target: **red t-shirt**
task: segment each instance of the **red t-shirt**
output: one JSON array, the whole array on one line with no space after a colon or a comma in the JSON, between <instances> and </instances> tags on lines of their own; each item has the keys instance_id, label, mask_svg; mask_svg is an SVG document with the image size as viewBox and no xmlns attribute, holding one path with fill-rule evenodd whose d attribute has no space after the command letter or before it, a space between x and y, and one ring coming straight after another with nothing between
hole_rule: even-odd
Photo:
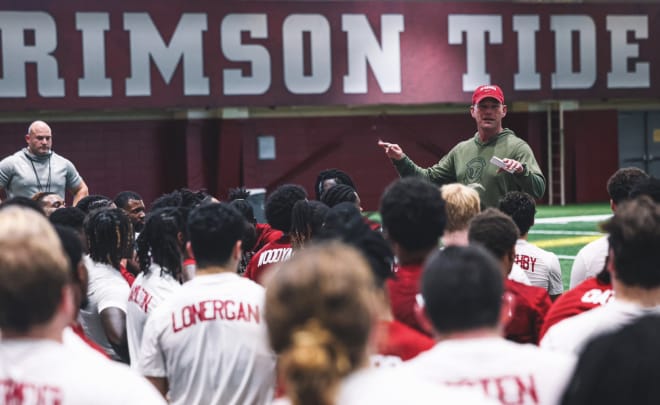
<instances>
[{"instance_id":1,"label":"red t-shirt","mask_svg":"<svg viewBox=\"0 0 660 405\"><path fill-rule=\"evenodd\" d=\"M244 274L244 276L256 282L261 284L262 278L266 270L274 264L279 262L288 260L292 253L292 249L290 239L288 236L283 236L277 240L266 245L253 256L248 265Z\"/></svg>"},{"instance_id":2,"label":"red t-shirt","mask_svg":"<svg viewBox=\"0 0 660 405\"><path fill-rule=\"evenodd\" d=\"M551 326L565 319L579 314L605 304L613 298L614 294L611 283L603 283L594 277L586 280L579 284L575 287L561 295L552 305L545 317L543 326L539 337L542 338Z\"/></svg>"},{"instance_id":3,"label":"red t-shirt","mask_svg":"<svg viewBox=\"0 0 660 405\"><path fill-rule=\"evenodd\" d=\"M255 226L257 235L257 240L252 250L254 252L261 250L264 246L281 238L283 235L282 231L274 229L268 224L257 223Z\"/></svg>"},{"instance_id":4,"label":"red t-shirt","mask_svg":"<svg viewBox=\"0 0 660 405\"><path fill-rule=\"evenodd\" d=\"M399 265L395 266L395 277L387 280L387 286L390 298L392 312L395 318L399 321L422 333L426 334L425 330L419 323L415 314L415 297L420 291L420 281L422 273L422 263L402 266Z\"/></svg>"},{"instance_id":5,"label":"red t-shirt","mask_svg":"<svg viewBox=\"0 0 660 405\"><path fill-rule=\"evenodd\" d=\"M538 344L540 337L540 333L543 323L544 318L551 305L551 300L546 290L540 287L530 286L511 280L507 279L505 283L505 290L513 295L514 300L513 315L509 321L505 328L505 337L510 340L520 343L529 343Z\"/></svg>"},{"instance_id":6,"label":"red t-shirt","mask_svg":"<svg viewBox=\"0 0 660 405\"><path fill-rule=\"evenodd\" d=\"M396 320L390 321L381 320L378 324L377 329L377 351L378 355L395 357L401 361L406 361L431 348L435 343L433 339L402 323Z\"/></svg>"}]
</instances>

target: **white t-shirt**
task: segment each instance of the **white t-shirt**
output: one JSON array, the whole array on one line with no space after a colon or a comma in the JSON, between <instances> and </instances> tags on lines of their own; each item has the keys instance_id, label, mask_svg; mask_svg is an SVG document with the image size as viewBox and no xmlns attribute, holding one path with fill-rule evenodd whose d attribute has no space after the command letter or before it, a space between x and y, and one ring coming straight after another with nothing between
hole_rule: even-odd
<instances>
[{"instance_id":1,"label":"white t-shirt","mask_svg":"<svg viewBox=\"0 0 660 405\"><path fill-rule=\"evenodd\" d=\"M515 263L514 263L508 277L508 279L515 281L522 284L528 285L532 285L524 270L523 270Z\"/></svg>"},{"instance_id":2,"label":"white t-shirt","mask_svg":"<svg viewBox=\"0 0 660 405\"><path fill-rule=\"evenodd\" d=\"M343 380L339 389L335 403L343 405L390 405L413 404L419 405L454 404L466 405L471 404L494 405L498 403L490 399L478 391L470 389L453 387L446 387L416 379L408 370L394 368L390 369L376 369L372 368L354 372ZM291 405L290 399L282 398L274 401L273 405Z\"/></svg>"},{"instance_id":3,"label":"white t-shirt","mask_svg":"<svg viewBox=\"0 0 660 405\"><path fill-rule=\"evenodd\" d=\"M168 378L171 403L184 405L195 404L266 404L272 401L275 382L275 356L269 347L263 309L265 291L263 287L234 273L222 273L210 275L199 275L183 285L154 311L149 317L144 330L139 368L144 376Z\"/></svg>"},{"instance_id":4,"label":"white t-shirt","mask_svg":"<svg viewBox=\"0 0 660 405\"><path fill-rule=\"evenodd\" d=\"M563 293L563 289L561 268L559 260L556 254L542 249L534 245L523 239L518 239L515 249L516 254L515 259L515 263L524 271L532 285L546 289L550 295L558 295Z\"/></svg>"},{"instance_id":5,"label":"white t-shirt","mask_svg":"<svg viewBox=\"0 0 660 405\"><path fill-rule=\"evenodd\" d=\"M98 405L165 404L164 399L149 382L125 365L95 356L85 355L64 345L54 341L46 340L19 339L0 341L0 403L30 405L82 405L93 404Z\"/></svg>"},{"instance_id":6,"label":"white t-shirt","mask_svg":"<svg viewBox=\"0 0 660 405\"><path fill-rule=\"evenodd\" d=\"M595 277L603 269L609 248L608 235L606 235L589 243L580 249L572 265L570 281L570 288L573 288L588 278Z\"/></svg>"},{"instance_id":7,"label":"white t-shirt","mask_svg":"<svg viewBox=\"0 0 660 405\"><path fill-rule=\"evenodd\" d=\"M465 386L479 388L489 396L503 404L558 404L572 373L576 360L573 355L568 355L546 352L531 344L518 344L499 337L448 340L437 344L430 350L422 353L402 366L407 367L420 379L450 386Z\"/></svg>"},{"instance_id":8,"label":"white t-shirt","mask_svg":"<svg viewBox=\"0 0 660 405\"><path fill-rule=\"evenodd\" d=\"M139 363L140 347L144 328L148 315L165 300L181 287L178 281L173 278L169 273L163 272L161 276L161 266L153 264L150 267L148 274L140 273L135 279L131 288L126 309L126 316L127 336L131 365L132 368L137 368Z\"/></svg>"},{"instance_id":9,"label":"white t-shirt","mask_svg":"<svg viewBox=\"0 0 660 405\"><path fill-rule=\"evenodd\" d=\"M121 359L115 352L107 338L103 327L101 321L100 313L104 310L111 307L121 309L125 314L128 297L130 292L130 288L127 282L118 270L107 264L99 263L92 261L87 255L85 262L88 271L89 279L88 292L87 294L89 302L86 308L81 309L80 314L80 319L86 335L104 349L105 352L112 358L116 360Z\"/></svg>"},{"instance_id":10,"label":"white t-shirt","mask_svg":"<svg viewBox=\"0 0 660 405\"><path fill-rule=\"evenodd\" d=\"M540 345L543 349L579 354L591 339L602 334L614 331L642 316L648 314L660 314L660 307L645 308L633 303L614 298L606 304L561 321L550 328L541 340Z\"/></svg>"},{"instance_id":11,"label":"white t-shirt","mask_svg":"<svg viewBox=\"0 0 660 405\"><path fill-rule=\"evenodd\" d=\"M106 357L105 357L99 352L93 348L86 342L82 338L77 335L71 327L65 327L62 334L62 342L67 348L83 355L88 355L103 361L111 361Z\"/></svg>"}]
</instances>

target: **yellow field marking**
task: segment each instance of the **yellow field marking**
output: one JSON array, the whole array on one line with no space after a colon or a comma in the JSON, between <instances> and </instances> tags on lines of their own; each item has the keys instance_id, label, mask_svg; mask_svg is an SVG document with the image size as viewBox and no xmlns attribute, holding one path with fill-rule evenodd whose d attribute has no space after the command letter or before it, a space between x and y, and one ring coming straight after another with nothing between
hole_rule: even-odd
<instances>
[{"instance_id":1,"label":"yellow field marking","mask_svg":"<svg viewBox=\"0 0 660 405\"><path fill-rule=\"evenodd\" d=\"M595 240L603 236L601 235L595 235L591 236L584 236L561 238L556 239L540 240L536 241L532 242L532 243L541 248L548 248L564 246L568 246L586 244Z\"/></svg>"}]
</instances>

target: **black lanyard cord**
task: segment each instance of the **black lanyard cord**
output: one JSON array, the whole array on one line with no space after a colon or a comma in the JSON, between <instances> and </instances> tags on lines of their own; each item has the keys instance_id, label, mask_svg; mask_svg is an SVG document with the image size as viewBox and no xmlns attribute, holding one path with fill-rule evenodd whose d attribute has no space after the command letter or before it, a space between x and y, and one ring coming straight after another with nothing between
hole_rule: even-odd
<instances>
[{"instance_id":1,"label":"black lanyard cord","mask_svg":"<svg viewBox=\"0 0 660 405\"><path fill-rule=\"evenodd\" d=\"M51 184L51 157L49 154L48 161L48 177L45 189L42 186L38 173L34 164L34 160L26 153L26 156L30 162L36 179L38 190L40 192L50 192Z\"/></svg>"}]
</instances>

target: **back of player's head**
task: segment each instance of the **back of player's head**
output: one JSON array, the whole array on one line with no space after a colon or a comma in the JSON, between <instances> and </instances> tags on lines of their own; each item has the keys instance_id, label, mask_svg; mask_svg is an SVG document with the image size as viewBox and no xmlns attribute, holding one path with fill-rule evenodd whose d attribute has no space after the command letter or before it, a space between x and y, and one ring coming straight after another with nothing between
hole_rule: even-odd
<instances>
[{"instance_id":1,"label":"back of player's head","mask_svg":"<svg viewBox=\"0 0 660 405\"><path fill-rule=\"evenodd\" d=\"M118 208L126 209L128 204L129 200L141 201L142 197L136 192L127 190L128 191L122 191L118 193L115 197L113 201Z\"/></svg>"},{"instance_id":2,"label":"back of player's head","mask_svg":"<svg viewBox=\"0 0 660 405\"><path fill-rule=\"evenodd\" d=\"M0 203L0 209L16 206L29 209L41 214L46 215L44 211L39 203L27 197L21 196L15 196L5 200Z\"/></svg>"},{"instance_id":3,"label":"back of player's head","mask_svg":"<svg viewBox=\"0 0 660 405\"><path fill-rule=\"evenodd\" d=\"M603 230L609 233L609 245L614 254L613 263L616 270L615 278L625 285L646 288L657 288L660 284L660 204L655 203L649 196L640 196L633 200L626 201L619 205L612 218L602 226Z\"/></svg>"},{"instance_id":4,"label":"back of player's head","mask_svg":"<svg viewBox=\"0 0 660 405\"><path fill-rule=\"evenodd\" d=\"M380 211L384 230L390 239L409 251L419 251L429 249L437 246L439 237L443 234L446 222L445 203L438 188L427 181L417 177L408 177L396 181L387 187L380 201Z\"/></svg>"},{"instance_id":5,"label":"back of player's head","mask_svg":"<svg viewBox=\"0 0 660 405\"><path fill-rule=\"evenodd\" d=\"M191 209L203 203L208 202L213 198L204 191L195 191L185 188L180 188L169 193L163 194L153 201L150 207L150 210L154 210L166 207L179 207Z\"/></svg>"},{"instance_id":6,"label":"back of player's head","mask_svg":"<svg viewBox=\"0 0 660 405\"><path fill-rule=\"evenodd\" d=\"M500 265L490 253L478 246L450 246L441 251L433 253L424 266L421 291L425 302L425 310L436 331L443 333L469 330L486 327L494 327L498 324L504 288Z\"/></svg>"},{"instance_id":7,"label":"back of player's head","mask_svg":"<svg viewBox=\"0 0 660 405\"><path fill-rule=\"evenodd\" d=\"M225 203L211 203L201 205L193 209L188 218L188 234L195 259L199 268L214 266L226 266L230 260L236 242L241 241L248 226L247 221L237 210Z\"/></svg>"},{"instance_id":8,"label":"back of player's head","mask_svg":"<svg viewBox=\"0 0 660 405\"><path fill-rule=\"evenodd\" d=\"M333 207L338 204L342 202L350 202L356 204L358 203L358 197L356 192L354 188L350 186L342 184L338 184L323 192L320 197L320 201L327 205L329 207Z\"/></svg>"},{"instance_id":9,"label":"back of player's head","mask_svg":"<svg viewBox=\"0 0 660 405\"><path fill-rule=\"evenodd\" d=\"M119 208L107 208L91 211L87 216L84 223L84 229L90 256L94 261L111 265L116 269L120 269L120 259L132 257L134 238L133 228L130 220L124 211Z\"/></svg>"},{"instance_id":10,"label":"back of player's head","mask_svg":"<svg viewBox=\"0 0 660 405\"><path fill-rule=\"evenodd\" d=\"M657 203L660 203L660 179L654 177L650 177L640 181L631 189L630 193L629 198L633 199L641 195L647 195Z\"/></svg>"},{"instance_id":11,"label":"back of player's head","mask_svg":"<svg viewBox=\"0 0 660 405\"><path fill-rule=\"evenodd\" d=\"M75 207L81 210L86 214L95 209L100 208L104 205L109 207L109 203L113 201L109 197L102 195L89 195L84 197L79 200Z\"/></svg>"},{"instance_id":12,"label":"back of player's head","mask_svg":"<svg viewBox=\"0 0 660 405\"><path fill-rule=\"evenodd\" d=\"M372 230L364 221L359 209L352 203L345 202L337 205L329 210L321 233L319 238L325 240L338 240L359 250L367 260L372 270L377 286L383 288L387 279L394 276L393 269L394 255L390 245L383 237L381 233Z\"/></svg>"},{"instance_id":13,"label":"back of player's head","mask_svg":"<svg viewBox=\"0 0 660 405\"><path fill-rule=\"evenodd\" d=\"M67 226L59 225L54 225L54 228L61 242L63 249L66 254L69 261L69 269L71 274L72 280L79 282L78 273L78 265L83 259L84 250L80 236L75 229Z\"/></svg>"},{"instance_id":14,"label":"back of player's head","mask_svg":"<svg viewBox=\"0 0 660 405\"><path fill-rule=\"evenodd\" d=\"M256 219L254 215L254 210L251 204L247 200L243 199L233 199L235 200L230 200L229 204L243 215L247 221L253 224L256 224Z\"/></svg>"},{"instance_id":15,"label":"back of player's head","mask_svg":"<svg viewBox=\"0 0 660 405\"><path fill-rule=\"evenodd\" d=\"M468 236L470 244L477 243L484 247L499 260L511 252L514 247L519 236L518 228L510 217L495 208L488 208L473 218L469 225Z\"/></svg>"},{"instance_id":16,"label":"back of player's head","mask_svg":"<svg viewBox=\"0 0 660 405\"><path fill-rule=\"evenodd\" d=\"M281 264L276 277L272 277L267 284L266 293L265 318L272 348L279 354L279 363L286 383L287 393L293 404L333 404L337 386L342 378L360 367L366 360L366 350L371 330L376 314L376 301L372 275L363 257L354 249L336 242L311 246L294 255L291 260Z\"/></svg>"},{"instance_id":17,"label":"back of player's head","mask_svg":"<svg viewBox=\"0 0 660 405\"><path fill-rule=\"evenodd\" d=\"M441 195L446 204L446 211L447 221L445 230L452 232L467 229L470 220L481 211L480 198L478 192L474 189L459 183L452 183L441 186Z\"/></svg>"},{"instance_id":18,"label":"back of player's head","mask_svg":"<svg viewBox=\"0 0 660 405\"><path fill-rule=\"evenodd\" d=\"M44 215L28 209L17 207L8 207L0 211L0 329L22 333L29 331L31 327L47 323L54 315L61 302L64 287L70 280L68 262L57 234Z\"/></svg>"},{"instance_id":19,"label":"back of player's head","mask_svg":"<svg viewBox=\"0 0 660 405\"><path fill-rule=\"evenodd\" d=\"M569 381L561 403L565 405L600 404L655 404L660 403L660 366L660 316L650 315L638 319L615 332L599 336L592 340L581 353L572 377Z\"/></svg>"},{"instance_id":20,"label":"back of player's head","mask_svg":"<svg viewBox=\"0 0 660 405\"><path fill-rule=\"evenodd\" d=\"M294 205L292 211L292 217L290 233L292 244L295 248L301 247L310 241L314 237L319 234L324 222L326 214L329 210L329 207L323 203L318 201L299 200Z\"/></svg>"},{"instance_id":21,"label":"back of player's head","mask_svg":"<svg viewBox=\"0 0 660 405\"><path fill-rule=\"evenodd\" d=\"M84 221L85 217L85 213L77 207L65 207L54 211L49 218L50 222L54 225L58 225L67 226L72 228L80 232L82 231Z\"/></svg>"},{"instance_id":22,"label":"back of player's head","mask_svg":"<svg viewBox=\"0 0 660 405\"><path fill-rule=\"evenodd\" d=\"M250 195L250 191L249 191L244 187L239 187L235 188L231 188L228 192L228 201L243 200L247 200Z\"/></svg>"},{"instance_id":23,"label":"back of player's head","mask_svg":"<svg viewBox=\"0 0 660 405\"><path fill-rule=\"evenodd\" d=\"M281 231L285 233L289 232L291 225L291 213L294 205L297 201L307 199L307 194L303 186L292 184L284 184L275 189L268 197L265 204L265 214L268 224L273 228Z\"/></svg>"},{"instance_id":24,"label":"back of player's head","mask_svg":"<svg viewBox=\"0 0 660 405\"><path fill-rule=\"evenodd\" d=\"M510 191L499 201L499 210L511 217L514 222L517 226L521 235L527 234L534 223L534 218L536 211L536 205L532 196L524 192L516 191Z\"/></svg>"},{"instance_id":25,"label":"back of player's head","mask_svg":"<svg viewBox=\"0 0 660 405\"><path fill-rule=\"evenodd\" d=\"M347 185L351 187L357 191L357 188L351 178L348 174L336 168L324 170L319 173L315 182L315 190L316 200L320 200L320 198L324 191L333 186L337 184L342 184ZM328 184L325 182L334 183L332 184Z\"/></svg>"},{"instance_id":26,"label":"back of player's head","mask_svg":"<svg viewBox=\"0 0 660 405\"><path fill-rule=\"evenodd\" d=\"M167 207L150 212L145 221L145 225L137 240L137 251L141 270L148 274L152 263L161 267L161 272L167 272L177 279L182 269L183 244L186 240L186 217L188 212L185 208Z\"/></svg>"},{"instance_id":27,"label":"back of player's head","mask_svg":"<svg viewBox=\"0 0 660 405\"><path fill-rule=\"evenodd\" d=\"M607 185L607 190L611 200L616 204L618 204L629 198L630 190L640 181L649 177L647 173L636 167L619 168L608 180Z\"/></svg>"}]
</instances>

